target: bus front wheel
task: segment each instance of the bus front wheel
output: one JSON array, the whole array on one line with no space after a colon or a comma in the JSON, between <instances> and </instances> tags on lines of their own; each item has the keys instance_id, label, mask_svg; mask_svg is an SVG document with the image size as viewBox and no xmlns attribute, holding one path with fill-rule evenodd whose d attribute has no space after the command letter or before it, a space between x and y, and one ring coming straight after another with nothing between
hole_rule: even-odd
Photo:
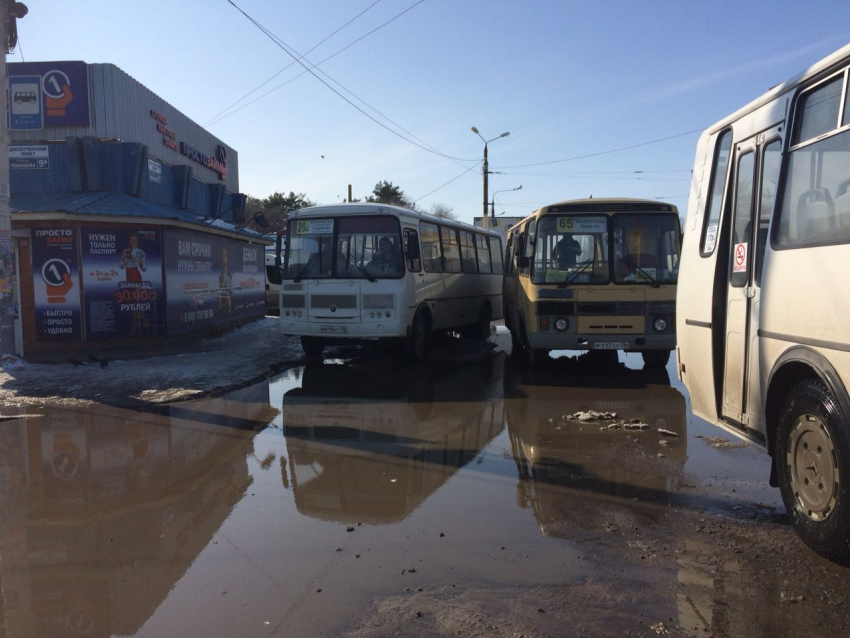
<instances>
[{"instance_id":1,"label":"bus front wheel","mask_svg":"<svg viewBox=\"0 0 850 638\"><path fill-rule=\"evenodd\" d=\"M785 506L799 535L808 546L829 559L841 562L850 561L850 456L850 424L835 398L820 380L808 379L795 386L788 395L779 417L774 460L777 466L780 488Z\"/></svg>"},{"instance_id":2,"label":"bus front wheel","mask_svg":"<svg viewBox=\"0 0 850 638\"><path fill-rule=\"evenodd\" d=\"M324 341L318 337L301 336L301 345L304 352L307 357L316 358L322 355L325 345Z\"/></svg>"},{"instance_id":3,"label":"bus front wheel","mask_svg":"<svg viewBox=\"0 0 850 638\"><path fill-rule=\"evenodd\" d=\"M648 350L641 352L645 368L658 369L665 368L669 361L672 350Z\"/></svg>"},{"instance_id":4,"label":"bus front wheel","mask_svg":"<svg viewBox=\"0 0 850 638\"><path fill-rule=\"evenodd\" d=\"M430 329L429 321L424 312L418 312L415 316L405 346L406 353L409 359L417 363L422 361L425 357Z\"/></svg>"}]
</instances>

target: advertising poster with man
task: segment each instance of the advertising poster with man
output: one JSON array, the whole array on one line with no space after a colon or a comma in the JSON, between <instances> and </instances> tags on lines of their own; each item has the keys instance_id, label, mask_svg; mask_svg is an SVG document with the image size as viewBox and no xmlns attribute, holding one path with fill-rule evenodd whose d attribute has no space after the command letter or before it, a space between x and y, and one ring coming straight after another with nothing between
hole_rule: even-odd
<instances>
[{"instance_id":1,"label":"advertising poster with man","mask_svg":"<svg viewBox=\"0 0 850 638\"><path fill-rule=\"evenodd\" d=\"M81 339L81 325L80 296L77 251L76 230L71 228L35 228L33 231L32 252L33 279L37 340L42 341L77 341Z\"/></svg>"},{"instance_id":2,"label":"advertising poster with man","mask_svg":"<svg viewBox=\"0 0 850 638\"><path fill-rule=\"evenodd\" d=\"M264 246L218 236L179 230L167 229L164 240L165 252L166 292L168 297L167 326L169 335L184 333L199 328L217 325L231 321L263 317L265 309Z\"/></svg>"},{"instance_id":3,"label":"advertising poster with man","mask_svg":"<svg viewBox=\"0 0 850 638\"><path fill-rule=\"evenodd\" d=\"M82 266L87 340L107 339L159 335L164 333L161 239L161 231L157 229L131 228L82 229Z\"/></svg>"}]
</instances>

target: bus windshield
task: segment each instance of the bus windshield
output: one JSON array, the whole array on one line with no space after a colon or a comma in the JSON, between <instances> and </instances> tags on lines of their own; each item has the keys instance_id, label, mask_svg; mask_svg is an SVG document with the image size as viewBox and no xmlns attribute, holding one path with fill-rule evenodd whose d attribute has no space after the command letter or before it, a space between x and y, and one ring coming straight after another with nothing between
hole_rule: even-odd
<instances>
[{"instance_id":1,"label":"bus windshield","mask_svg":"<svg viewBox=\"0 0 850 638\"><path fill-rule=\"evenodd\" d=\"M620 284L644 283L649 284L675 284L677 280L679 256L679 228L677 214L619 214L612 217L614 282Z\"/></svg>"},{"instance_id":2,"label":"bus windshield","mask_svg":"<svg viewBox=\"0 0 850 638\"><path fill-rule=\"evenodd\" d=\"M289 246L286 255L283 278L353 278L364 279L397 278L403 275L400 227L397 219L385 216L361 216L352 217L290 220L288 230Z\"/></svg>"},{"instance_id":3,"label":"bus windshield","mask_svg":"<svg viewBox=\"0 0 850 638\"><path fill-rule=\"evenodd\" d=\"M585 284L604 284L609 282L608 242L608 217L604 215L584 215L564 216L548 215L540 218L537 229L532 274L532 283Z\"/></svg>"}]
</instances>

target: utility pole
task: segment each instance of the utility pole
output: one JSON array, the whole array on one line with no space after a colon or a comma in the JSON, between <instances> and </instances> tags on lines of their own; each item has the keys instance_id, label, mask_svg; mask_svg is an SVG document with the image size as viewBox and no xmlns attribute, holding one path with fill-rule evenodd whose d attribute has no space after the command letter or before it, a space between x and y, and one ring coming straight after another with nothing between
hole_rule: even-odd
<instances>
[{"instance_id":1,"label":"utility pole","mask_svg":"<svg viewBox=\"0 0 850 638\"><path fill-rule=\"evenodd\" d=\"M488 160L488 144L497 139L507 137L510 133L506 132L494 138L487 140L482 136L476 127L471 127L471 131L480 137L484 143L483 166L483 213L482 228L490 228L492 225L488 219L488 177L489 173Z\"/></svg>"},{"instance_id":2,"label":"utility pole","mask_svg":"<svg viewBox=\"0 0 850 638\"><path fill-rule=\"evenodd\" d=\"M482 224L483 228L487 229L491 227L491 223L488 219L488 177L489 173L488 164L488 146L486 141L484 146L483 167L483 222Z\"/></svg>"},{"instance_id":3,"label":"utility pole","mask_svg":"<svg viewBox=\"0 0 850 638\"><path fill-rule=\"evenodd\" d=\"M9 171L9 134L7 121L8 105L6 54L12 51L17 42L17 32L16 19L24 17L28 10L24 4L10 0L0 0L0 46L2 46L2 63L0 67L0 91L3 109L0 115L0 356L14 354L15 350L14 317L12 270L15 259L11 235L10 188Z\"/></svg>"}]
</instances>

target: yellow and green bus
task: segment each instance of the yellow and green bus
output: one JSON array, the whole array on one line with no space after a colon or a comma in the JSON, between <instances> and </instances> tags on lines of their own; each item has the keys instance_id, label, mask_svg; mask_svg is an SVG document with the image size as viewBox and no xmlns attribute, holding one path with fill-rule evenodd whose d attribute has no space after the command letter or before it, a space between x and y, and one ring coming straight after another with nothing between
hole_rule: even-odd
<instances>
[{"instance_id":1,"label":"yellow and green bus","mask_svg":"<svg viewBox=\"0 0 850 638\"><path fill-rule=\"evenodd\" d=\"M681 235L678 211L675 206L657 201L633 199L591 199L559 202L542 207L514 226L508 234L503 294L506 324L511 332L515 348L520 348L529 364L535 365L552 350L585 350L641 352L646 367L665 367L675 346L675 306Z\"/></svg>"}]
</instances>

